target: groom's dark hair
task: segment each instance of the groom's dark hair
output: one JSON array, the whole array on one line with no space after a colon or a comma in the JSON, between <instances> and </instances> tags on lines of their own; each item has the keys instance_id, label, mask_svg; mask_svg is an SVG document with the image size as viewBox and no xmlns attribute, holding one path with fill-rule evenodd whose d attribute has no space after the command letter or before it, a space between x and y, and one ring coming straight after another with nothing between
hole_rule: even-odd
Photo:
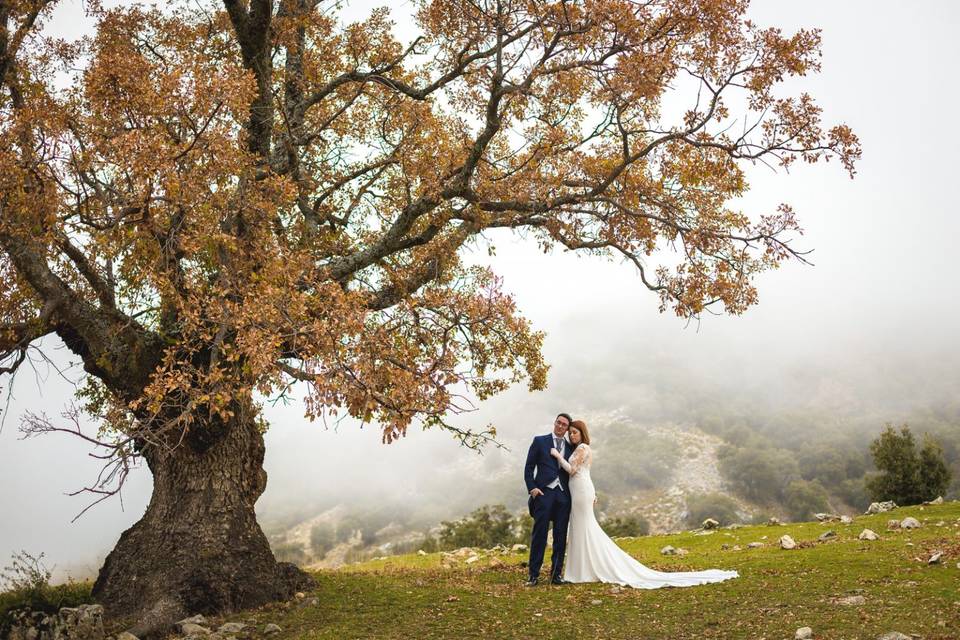
<instances>
[{"instance_id":1,"label":"groom's dark hair","mask_svg":"<svg viewBox=\"0 0 960 640\"><path fill-rule=\"evenodd\" d=\"M567 419L568 425L573 422L573 421L572 417L568 414L564 412L560 412L556 417L555 420L560 417L564 417Z\"/></svg>"}]
</instances>

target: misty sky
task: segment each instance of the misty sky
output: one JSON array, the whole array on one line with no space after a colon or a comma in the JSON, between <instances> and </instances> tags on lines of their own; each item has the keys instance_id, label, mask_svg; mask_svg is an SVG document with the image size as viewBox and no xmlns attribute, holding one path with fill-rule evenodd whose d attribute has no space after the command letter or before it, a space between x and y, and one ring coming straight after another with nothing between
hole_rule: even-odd
<instances>
[{"instance_id":1,"label":"misty sky","mask_svg":"<svg viewBox=\"0 0 960 640\"><path fill-rule=\"evenodd\" d=\"M531 397L522 386L489 402L460 422L474 427L495 421L511 451L515 456L532 435L545 431L557 410L590 416L618 410L618 397L585 392L608 379L630 394L645 394L662 370L690 372L690 384L724 384L756 393L781 394L791 404L789 377L852 366L864 390L874 385L871 376L903 375L902 386L910 394L960 364L960 336L956 328L960 295L954 258L960 226L954 187L960 137L954 117L960 94L955 80L960 56L960 5L949 0L908 3L868 0L786 2L754 1L750 14L762 26L823 28L823 71L790 84L791 89L809 91L824 108L825 123L850 123L864 146L856 180L850 180L837 162L795 166L789 174L758 167L748 172L752 189L741 205L751 215L772 212L781 201L792 204L805 230L797 245L813 249L813 267L791 264L759 278L760 303L741 317L705 316L698 326L657 311L658 299L642 287L631 266L557 252L544 256L532 244L514 241L506 234L489 236L498 248L492 263L525 313L546 334L545 353L552 366L550 388ZM150 476L143 468L129 480L122 499L102 504L71 525L88 498L63 495L91 481L98 468L83 445L66 436L19 440L18 418L27 408L56 415L71 396L71 386L54 372L42 371L36 378L27 370L18 378L0 439L0 567L14 551L46 552L49 563L76 573L94 570L122 531L141 516L149 496ZM474 465L481 482L484 462L442 433L413 431L393 447L380 446L378 428L343 421L336 430L306 422L298 405L266 409L273 427L267 436L268 489L258 505L262 518L296 503L350 502L379 491L414 498L428 478L462 464ZM54 26L68 34L83 28L78 2L66 2ZM51 340L46 344L56 362L68 363L70 355ZM358 16L383 2L353 2L347 10ZM517 465L518 505L522 504L521 468ZM399 14L411 11L408 3L395 5ZM469 259L487 263L485 251Z\"/></svg>"}]
</instances>

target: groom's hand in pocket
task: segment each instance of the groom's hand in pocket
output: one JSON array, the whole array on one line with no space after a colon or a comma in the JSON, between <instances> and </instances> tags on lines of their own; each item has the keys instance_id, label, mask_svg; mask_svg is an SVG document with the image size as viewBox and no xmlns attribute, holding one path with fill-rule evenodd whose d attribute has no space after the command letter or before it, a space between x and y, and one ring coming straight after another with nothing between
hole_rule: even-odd
<instances>
[{"instance_id":1,"label":"groom's hand in pocket","mask_svg":"<svg viewBox=\"0 0 960 640\"><path fill-rule=\"evenodd\" d=\"M534 488L529 492L531 497L534 498L538 497L543 495L543 492L538 488Z\"/></svg>"}]
</instances>

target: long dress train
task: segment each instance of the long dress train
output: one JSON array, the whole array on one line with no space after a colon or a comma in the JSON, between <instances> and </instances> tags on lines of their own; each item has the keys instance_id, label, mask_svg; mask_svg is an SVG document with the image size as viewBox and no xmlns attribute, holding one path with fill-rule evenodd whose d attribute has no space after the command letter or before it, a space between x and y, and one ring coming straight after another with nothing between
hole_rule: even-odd
<instances>
[{"instance_id":1,"label":"long dress train","mask_svg":"<svg viewBox=\"0 0 960 640\"><path fill-rule=\"evenodd\" d=\"M563 577L566 581L575 583L588 582L613 583L636 588L651 589L669 586L681 587L718 582L739 576L738 571L715 569L696 571L661 572L646 567L620 548L602 529L596 519L594 512L595 489L590 476L592 453L588 445L580 444L567 462L560 458L560 463L570 474L569 486L572 502L568 539L567 556Z\"/></svg>"}]
</instances>

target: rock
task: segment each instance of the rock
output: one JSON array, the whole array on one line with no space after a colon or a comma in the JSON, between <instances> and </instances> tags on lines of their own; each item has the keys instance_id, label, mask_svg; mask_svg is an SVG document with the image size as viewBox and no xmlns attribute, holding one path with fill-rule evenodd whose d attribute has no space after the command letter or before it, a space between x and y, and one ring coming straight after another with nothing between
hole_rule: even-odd
<instances>
[{"instance_id":1,"label":"rock","mask_svg":"<svg viewBox=\"0 0 960 640\"><path fill-rule=\"evenodd\" d=\"M293 595L295 599L300 600L304 599L306 596L304 592L297 592Z\"/></svg>"},{"instance_id":2,"label":"rock","mask_svg":"<svg viewBox=\"0 0 960 640\"><path fill-rule=\"evenodd\" d=\"M591 605L598 605L602 604L602 601L598 599L594 599L590 601Z\"/></svg>"},{"instance_id":3,"label":"rock","mask_svg":"<svg viewBox=\"0 0 960 640\"><path fill-rule=\"evenodd\" d=\"M841 598L835 601L839 604L847 606L859 606L864 605L866 601L864 597L860 595L850 596Z\"/></svg>"},{"instance_id":4,"label":"rock","mask_svg":"<svg viewBox=\"0 0 960 640\"><path fill-rule=\"evenodd\" d=\"M922 504L925 505L938 505L943 504L944 501L942 496L938 496L938 497L930 501L923 502Z\"/></svg>"},{"instance_id":5,"label":"rock","mask_svg":"<svg viewBox=\"0 0 960 640\"><path fill-rule=\"evenodd\" d=\"M878 540L879 536L876 533L869 529L865 529L859 534L858 539L863 540Z\"/></svg>"},{"instance_id":6,"label":"rock","mask_svg":"<svg viewBox=\"0 0 960 640\"><path fill-rule=\"evenodd\" d=\"M516 552L520 552L525 551L528 549L527 545L523 544L514 544L511 548L512 551Z\"/></svg>"},{"instance_id":7,"label":"rock","mask_svg":"<svg viewBox=\"0 0 960 640\"><path fill-rule=\"evenodd\" d=\"M765 545L761 542L751 542L747 544L747 548L759 548L764 546Z\"/></svg>"},{"instance_id":8,"label":"rock","mask_svg":"<svg viewBox=\"0 0 960 640\"><path fill-rule=\"evenodd\" d=\"M849 524L853 522L853 519L849 516L845 515L841 515L840 520L841 524Z\"/></svg>"},{"instance_id":9,"label":"rock","mask_svg":"<svg viewBox=\"0 0 960 640\"><path fill-rule=\"evenodd\" d=\"M904 529L910 529L919 528L923 525L916 519L912 517L908 517L903 519L900 523L900 527Z\"/></svg>"},{"instance_id":10,"label":"rock","mask_svg":"<svg viewBox=\"0 0 960 640\"><path fill-rule=\"evenodd\" d=\"M817 513L813 515L818 521L822 522L826 522L839 520L841 516L839 514L825 513Z\"/></svg>"},{"instance_id":11,"label":"rock","mask_svg":"<svg viewBox=\"0 0 960 640\"><path fill-rule=\"evenodd\" d=\"M104 637L103 620L104 608L100 605L81 605L74 608L61 608L56 616L59 629L54 631L53 638L69 638L73 640L98 640Z\"/></svg>"},{"instance_id":12,"label":"rock","mask_svg":"<svg viewBox=\"0 0 960 640\"><path fill-rule=\"evenodd\" d=\"M10 640L100 640L104 639L103 618L103 607L99 605L81 605L77 607L63 607L55 614L47 614L39 611L23 610L13 613L10 617L10 627L6 637Z\"/></svg>"},{"instance_id":13,"label":"rock","mask_svg":"<svg viewBox=\"0 0 960 640\"><path fill-rule=\"evenodd\" d=\"M795 640L811 640L813 637L813 630L809 627L801 627L796 630L795 635Z\"/></svg>"},{"instance_id":14,"label":"rock","mask_svg":"<svg viewBox=\"0 0 960 640\"><path fill-rule=\"evenodd\" d=\"M244 630L248 626L244 623L240 622L228 622L223 624L217 629L218 633L229 634L235 634L239 633Z\"/></svg>"},{"instance_id":15,"label":"rock","mask_svg":"<svg viewBox=\"0 0 960 640\"><path fill-rule=\"evenodd\" d=\"M676 548L676 554L682 556L689 554L688 550L682 548L678 548L677 550Z\"/></svg>"},{"instance_id":16,"label":"rock","mask_svg":"<svg viewBox=\"0 0 960 640\"><path fill-rule=\"evenodd\" d=\"M911 636L906 635L895 631L890 632L886 633L879 637L878 640L912 640Z\"/></svg>"},{"instance_id":17,"label":"rock","mask_svg":"<svg viewBox=\"0 0 960 640\"><path fill-rule=\"evenodd\" d=\"M198 614L179 621L175 625L178 629L180 624L190 623L200 625L206 624L206 620L203 615Z\"/></svg>"},{"instance_id":18,"label":"rock","mask_svg":"<svg viewBox=\"0 0 960 640\"><path fill-rule=\"evenodd\" d=\"M940 564L942 557L943 553L940 551L935 551L928 560L928 564Z\"/></svg>"},{"instance_id":19,"label":"rock","mask_svg":"<svg viewBox=\"0 0 960 640\"><path fill-rule=\"evenodd\" d=\"M787 550L795 549L797 546L796 542L788 535L784 535L779 539L779 543L781 548Z\"/></svg>"},{"instance_id":20,"label":"rock","mask_svg":"<svg viewBox=\"0 0 960 640\"><path fill-rule=\"evenodd\" d=\"M890 519L892 520L888 520L886 525L887 529L899 529L901 525L901 524L900 520L894 519Z\"/></svg>"},{"instance_id":21,"label":"rock","mask_svg":"<svg viewBox=\"0 0 960 640\"><path fill-rule=\"evenodd\" d=\"M466 557L472 555L476 555L476 552L472 548L468 547L463 547L451 552L455 556L462 557Z\"/></svg>"},{"instance_id":22,"label":"rock","mask_svg":"<svg viewBox=\"0 0 960 640\"><path fill-rule=\"evenodd\" d=\"M667 545L660 550L661 555L676 555L676 550L673 546L669 545Z\"/></svg>"},{"instance_id":23,"label":"rock","mask_svg":"<svg viewBox=\"0 0 960 640\"><path fill-rule=\"evenodd\" d=\"M774 517L770 517L767 524L773 526L777 526L781 525L781 523L778 518Z\"/></svg>"},{"instance_id":24,"label":"rock","mask_svg":"<svg viewBox=\"0 0 960 640\"><path fill-rule=\"evenodd\" d=\"M475 555L472 556L466 559L466 564L471 564L476 562L479 560L479 556Z\"/></svg>"},{"instance_id":25,"label":"rock","mask_svg":"<svg viewBox=\"0 0 960 640\"><path fill-rule=\"evenodd\" d=\"M613 585L610 590L610 592L615 594L620 593L621 593L623 589L620 585Z\"/></svg>"},{"instance_id":26,"label":"rock","mask_svg":"<svg viewBox=\"0 0 960 640\"><path fill-rule=\"evenodd\" d=\"M182 622L177 625L180 633L189 636L203 636L211 634L211 630L198 624L190 622Z\"/></svg>"},{"instance_id":27,"label":"rock","mask_svg":"<svg viewBox=\"0 0 960 640\"><path fill-rule=\"evenodd\" d=\"M877 502L871 503L866 512L867 516L868 515L885 512L897 508L896 502L890 501L885 501L883 502Z\"/></svg>"},{"instance_id":28,"label":"rock","mask_svg":"<svg viewBox=\"0 0 960 640\"><path fill-rule=\"evenodd\" d=\"M742 550L742 549L740 545L734 545L732 549L734 551L738 551Z\"/></svg>"},{"instance_id":29,"label":"rock","mask_svg":"<svg viewBox=\"0 0 960 640\"><path fill-rule=\"evenodd\" d=\"M712 518L708 518L703 521L701 525L703 529L713 529L718 527L720 523L716 520Z\"/></svg>"},{"instance_id":30,"label":"rock","mask_svg":"<svg viewBox=\"0 0 960 640\"><path fill-rule=\"evenodd\" d=\"M263 633L265 635L271 635L282 631L282 628L280 626L273 623L270 623L264 626Z\"/></svg>"},{"instance_id":31,"label":"rock","mask_svg":"<svg viewBox=\"0 0 960 640\"><path fill-rule=\"evenodd\" d=\"M819 540L824 541L831 538L836 537L837 534L832 530L828 530L820 535L818 538Z\"/></svg>"},{"instance_id":32,"label":"rock","mask_svg":"<svg viewBox=\"0 0 960 640\"><path fill-rule=\"evenodd\" d=\"M421 550L418 550L417 554L421 556L426 556L427 554L424 550L420 549Z\"/></svg>"},{"instance_id":33,"label":"rock","mask_svg":"<svg viewBox=\"0 0 960 640\"><path fill-rule=\"evenodd\" d=\"M731 547L732 546L726 543L722 543L724 544L721 544L721 550L729 550Z\"/></svg>"},{"instance_id":34,"label":"rock","mask_svg":"<svg viewBox=\"0 0 960 640\"><path fill-rule=\"evenodd\" d=\"M116 640L139 640L139 638L131 633L127 631L123 631L116 635Z\"/></svg>"}]
</instances>

